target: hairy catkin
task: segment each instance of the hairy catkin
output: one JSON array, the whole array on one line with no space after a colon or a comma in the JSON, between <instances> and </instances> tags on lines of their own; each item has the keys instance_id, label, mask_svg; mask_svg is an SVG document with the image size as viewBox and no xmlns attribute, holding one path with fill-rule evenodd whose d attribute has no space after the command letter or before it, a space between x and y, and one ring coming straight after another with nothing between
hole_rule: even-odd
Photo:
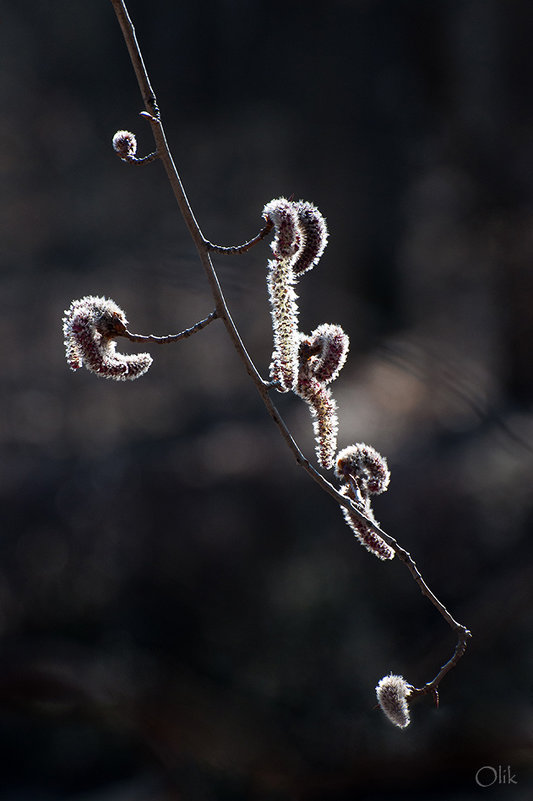
<instances>
[{"instance_id":1,"label":"hairy catkin","mask_svg":"<svg viewBox=\"0 0 533 801\"><path fill-rule=\"evenodd\" d=\"M127 355L116 352L116 343L114 337L124 332L127 321L123 310L113 301L104 297L86 296L72 302L63 319L63 331L67 362L73 371L84 366L90 371L102 377L117 380L133 380L143 375L149 368L152 363L152 358L149 353L144 353Z\"/></svg>"}]
</instances>

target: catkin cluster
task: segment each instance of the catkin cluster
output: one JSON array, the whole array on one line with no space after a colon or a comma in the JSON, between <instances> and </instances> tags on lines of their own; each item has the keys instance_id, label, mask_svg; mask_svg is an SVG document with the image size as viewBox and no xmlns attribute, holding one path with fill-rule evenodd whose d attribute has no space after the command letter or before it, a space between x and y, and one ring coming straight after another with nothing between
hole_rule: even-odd
<instances>
[{"instance_id":1,"label":"catkin cluster","mask_svg":"<svg viewBox=\"0 0 533 801\"><path fill-rule=\"evenodd\" d=\"M360 443L341 450L336 457L338 428L337 406L330 387L345 363L349 347L349 338L339 325L324 323L309 334L300 333L298 326L298 297L294 288L299 278L318 263L327 244L328 232L324 217L312 203L278 198L269 202L263 209L263 216L276 232L271 245L273 257L268 263L268 284L274 339L270 373L273 383L280 392L292 391L309 405L315 435L317 460L323 468L333 469L341 482L340 492L349 499L368 520L376 524L369 497L386 490L390 476L386 462L372 447ZM100 376L117 380L133 380L143 375L153 362L149 353L127 355L116 352L116 336L128 335L125 314L117 304L104 297L87 296L72 302L62 319L67 362L73 371L83 366ZM345 519L363 545L380 559L392 559L395 551L354 512L342 507ZM118 131L114 138L114 147L122 158L134 158L136 143L133 135L126 131Z\"/></svg>"},{"instance_id":2,"label":"catkin cluster","mask_svg":"<svg viewBox=\"0 0 533 801\"><path fill-rule=\"evenodd\" d=\"M274 199L264 207L263 215L274 227L275 237L271 245L274 257L268 264L267 281L271 306L274 345L270 373L279 390L285 392L291 390L304 400L310 408L315 436L317 461L327 470L335 466L335 473L341 482L340 492L351 500L370 522L376 523L369 496L386 490L390 476L386 462L373 448L362 443L350 446L339 452L336 457L338 426L337 406L329 386L337 377L345 362L349 347L349 338L339 325L322 324L307 336L298 330L298 300L294 287L300 276L317 264L327 243L328 232L324 218L314 205L303 201L293 202L283 198ZM353 512L341 506L346 521L362 544L380 559L388 560L394 557L393 549Z\"/></svg>"},{"instance_id":3,"label":"catkin cluster","mask_svg":"<svg viewBox=\"0 0 533 801\"><path fill-rule=\"evenodd\" d=\"M275 237L271 245L274 257L268 264L267 283L272 312L274 347L270 371L271 378L278 383L278 388L284 392L296 390L298 379L298 298L294 286L301 275L309 271L319 260L327 244L328 233L324 218L314 205L305 201L293 202L282 197L269 202L263 209L263 217L275 227Z\"/></svg>"},{"instance_id":4,"label":"catkin cluster","mask_svg":"<svg viewBox=\"0 0 533 801\"><path fill-rule=\"evenodd\" d=\"M298 330L298 298L294 286L301 276L317 264L327 244L328 234L325 218L313 204L305 201L292 202L283 197L271 201L263 208L263 217L274 226L275 236L271 246L274 256L268 263L267 283L271 307L273 334L273 351L270 369L271 378L282 392L293 391L309 405L313 421L318 463L328 469L334 465L338 428L337 407L328 385L337 377L345 361L349 346L349 338L339 325L322 324L308 336Z\"/></svg>"}]
</instances>

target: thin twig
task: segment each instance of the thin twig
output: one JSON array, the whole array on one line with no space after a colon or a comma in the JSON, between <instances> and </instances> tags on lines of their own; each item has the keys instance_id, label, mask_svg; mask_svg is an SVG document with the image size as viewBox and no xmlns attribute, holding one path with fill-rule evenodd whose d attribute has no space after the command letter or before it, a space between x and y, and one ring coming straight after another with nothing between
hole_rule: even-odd
<instances>
[{"instance_id":1,"label":"thin twig","mask_svg":"<svg viewBox=\"0 0 533 801\"><path fill-rule=\"evenodd\" d=\"M409 553L399 545L397 541L364 515L350 499L344 496L311 465L298 446L269 395L272 384L262 378L247 351L228 309L209 251L225 253L243 253L267 235L266 227L253 239L241 246L225 248L211 244L203 235L190 205L168 146L155 96L150 83L135 34L134 28L123 0L111 0L130 55L146 110L140 114L151 122L157 152L164 166L181 214L197 250L215 302L216 316L222 320L229 336L247 371L256 386L266 408L296 460L317 484L340 504L354 514L391 546L400 559L408 568L421 591L458 635L458 641L453 656L441 669L434 679L422 688L412 691L419 694L435 693L439 681L457 662L464 653L470 633L462 624L458 623L428 587ZM151 341L162 341L157 338Z\"/></svg>"},{"instance_id":2,"label":"thin twig","mask_svg":"<svg viewBox=\"0 0 533 801\"><path fill-rule=\"evenodd\" d=\"M413 697L433 693L438 706L438 687L442 679L457 663L466 651L468 640L471 636L471 632L461 625L458 631L458 641L453 655L441 668L435 677L421 688L412 688L410 695Z\"/></svg>"},{"instance_id":3,"label":"thin twig","mask_svg":"<svg viewBox=\"0 0 533 801\"><path fill-rule=\"evenodd\" d=\"M143 166L152 162L157 159L159 155L157 151L153 151L153 152L143 157L139 157L131 155L129 156L120 156L121 160L129 164L136 166Z\"/></svg>"},{"instance_id":4,"label":"thin twig","mask_svg":"<svg viewBox=\"0 0 533 801\"><path fill-rule=\"evenodd\" d=\"M176 334L172 334L161 336L135 334L125 329L118 335L123 336L133 342L148 342L158 344L166 344L176 342L189 337L201 330L214 320L218 318L218 313L215 309L207 317L181 332Z\"/></svg>"},{"instance_id":5,"label":"thin twig","mask_svg":"<svg viewBox=\"0 0 533 801\"><path fill-rule=\"evenodd\" d=\"M244 253L251 249L256 244L262 240L273 229L273 224L271 220L269 220L260 232L253 238L241 245L237 246L222 246L214 244L209 241L205 240L206 247L211 251L226 255L239 255Z\"/></svg>"}]
</instances>

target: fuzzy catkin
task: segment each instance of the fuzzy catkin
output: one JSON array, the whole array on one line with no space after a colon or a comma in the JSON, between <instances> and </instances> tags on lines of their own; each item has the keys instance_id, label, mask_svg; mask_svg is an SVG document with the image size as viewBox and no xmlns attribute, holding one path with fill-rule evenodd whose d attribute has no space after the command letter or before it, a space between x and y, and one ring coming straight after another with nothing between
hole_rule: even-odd
<instances>
[{"instance_id":1,"label":"fuzzy catkin","mask_svg":"<svg viewBox=\"0 0 533 801\"><path fill-rule=\"evenodd\" d=\"M309 406L312 418L316 444L316 454L319 464L327 470L333 466L337 442L338 426L337 406L329 388L319 381L307 371L301 370L299 376L296 392Z\"/></svg>"},{"instance_id":2,"label":"fuzzy catkin","mask_svg":"<svg viewBox=\"0 0 533 801\"><path fill-rule=\"evenodd\" d=\"M299 276L311 269L317 264L323 253L328 241L328 232L325 219L321 213L312 203L305 201L298 201L295 205L300 233L300 247L293 268L295 275Z\"/></svg>"},{"instance_id":3,"label":"fuzzy catkin","mask_svg":"<svg viewBox=\"0 0 533 801\"><path fill-rule=\"evenodd\" d=\"M316 328L305 340L305 346L309 354L309 366L317 380L325 384L329 384L337 378L346 361L349 348L349 338L340 325L324 323Z\"/></svg>"},{"instance_id":4,"label":"fuzzy catkin","mask_svg":"<svg viewBox=\"0 0 533 801\"><path fill-rule=\"evenodd\" d=\"M385 458L375 449L365 443L357 443L340 450L336 457L335 476L341 480L342 485L339 491L346 497L353 501L364 516L377 525L369 495L382 493L388 488L390 473ZM395 554L394 550L373 529L350 510L342 505L341 510L347 523L361 543L367 550L382 560L388 560L393 558Z\"/></svg>"},{"instance_id":5,"label":"fuzzy catkin","mask_svg":"<svg viewBox=\"0 0 533 801\"><path fill-rule=\"evenodd\" d=\"M407 727L410 722L409 708L406 699L410 695L412 688L405 680L402 676L390 674L381 679L376 688L376 695L380 707L389 720L395 725L402 729Z\"/></svg>"},{"instance_id":6,"label":"fuzzy catkin","mask_svg":"<svg viewBox=\"0 0 533 801\"><path fill-rule=\"evenodd\" d=\"M393 558L395 554L393 549L371 528L353 512L342 505L341 510L346 522L362 545L371 553L381 560L389 560ZM345 484L339 490L340 493L354 501L362 513L371 521L377 524L370 502L369 497L358 493L358 497L351 484Z\"/></svg>"},{"instance_id":7,"label":"fuzzy catkin","mask_svg":"<svg viewBox=\"0 0 533 801\"><path fill-rule=\"evenodd\" d=\"M281 391L297 391L298 375L298 297L294 288L297 279L317 264L327 244L328 233L324 217L313 204L306 201L293 202L281 197L271 201L263 208L263 217L274 226L275 236L271 246L275 258L268 262L267 284L271 308L274 345L270 371L270 378L277 383Z\"/></svg>"},{"instance_id":8,"label":"fuzzy catkin","mask_svg":"<svg viewBox=\"0 0 533 801\"><path fill-rule=\"evenodd\" d=\"M333 467L337 445L338 425L337 405L328 386L337 376L344 363L349 345L349 339L339 326L324 324L315 329L309 336L299 333L298 358L298 379L295 391L310 407L316 443L316 453L319 464L326 469Z\"/></svg>"},{"instance_id":9,"label":"fuzzy catkin","mask_svg":"<svg viewBox=\"0 0 533 801\"><path fill-rule=\"evenodd\" d=\"M84 366L90 371L102 377L117 380L133 380L144 374L153 362L149 353L144 353L127 355L116 352L116 344L114 337L124 332L127 322L124 312L115 302L104 297L86 296L72 302L63 319L63 329L67 362L72 370L76 370Z\"/></svg>"},{"instance_id":10,"label":"fuzzy catkin","mask_svg":"<svg viewBox=\"0 0 533 801\"><path fill-rule=\"evenodd\" d=\"M335 474L339 479L346 481L351 477L363 491L372 494L379 494L385 491L388 487L390 479L390 472L385 458L374 448L364 443L357 443L343 449L337 454Z\"/></svg>"},{"instance_id":11,"label":"fuzzy catkin","mask_svg":"<svg viewBox=\"0 0 533 801\"><path fill-rule=\"evenodd\" d=\"M119 156L125 160L135 157L137 149L137 141L135 136L132 132L124 130L118 130L113 137L112 144L115 151Z\"/></svg>"},{"instance_id":12,"label":"fuzzy catkin","mask_svg":"<svg viewBox=\"0 0 533 801\"><path fill-rule=\"evenodd\" d=\"M295 278L292 267L300 238L296 212L293 204L284 198L279 198L267 204L263 210L264 219L273 223L276 235L271 245L274 256L268 263L267 284L271 309L274 346L271 370L271 379L279 382L281 391L288 391L295 388L298 374L297 347L298 313L297 296L294 288Z\"/></svg>"},{"instance_id":13,"label":"fuzzy catkin","mask_svg":"<svg viewBox=\"0 0 533 801\"><path fill-rule=\"evenodd\" d=\"M281 391L287 391L294 389L297 379L297 341L298 313L297 296L293 286L295 280L288 260L271 260L268 264L267 284L272 311L272 322L274 347L271 372L271 379L279 382Z\"/></svg>"}]
</instances>

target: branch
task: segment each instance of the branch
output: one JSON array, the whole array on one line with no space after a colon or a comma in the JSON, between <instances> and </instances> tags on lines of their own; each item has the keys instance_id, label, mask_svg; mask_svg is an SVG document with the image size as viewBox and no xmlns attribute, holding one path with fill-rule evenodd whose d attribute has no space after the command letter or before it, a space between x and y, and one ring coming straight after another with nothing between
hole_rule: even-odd
<instances>
[{"instance_id":1,"label":"branch","mask_svg":"<svg viewBox=\"0 0 533 801\"><path fill-rule=\"evenodd\" d=\"M470 633L464 626L456 621L443 604L428 587L410 554L399 545L397 541L364 515L353 501L343 495L313 467L298 446L269 395L269 390L276 387L276 382L267 381L262 378L246 349L229 311L215 270L210 257L210 251L226 254L237 254L244 253L265 237L273 226L267 223L257 236L240 246L226 247L214 245L204 237L190 205L167 142L155 94L152 89L136 37L134 27L128 13L124 0L111 0L133 65L146 110L140 114L150 122L156 145L156 153L163 164L181 214L197 250L215 302L215 311L202 323L202 327L215 318L221 319L236 350L255 386L269 414L278 428L286 444L298 463L318 485L338 503L355 515L384 540L394 551L409 570L424 596L429 600L452 629L457 632L458 640L453 656L440 670L433 680L421 688L412 690L412 695L432 693L437 698L437 686L446 673L457 663L465 651ZM125 333L134 341L171 342L194 333L191 328L170 338L137 335Z\"/></svg>"}]
</instances>

